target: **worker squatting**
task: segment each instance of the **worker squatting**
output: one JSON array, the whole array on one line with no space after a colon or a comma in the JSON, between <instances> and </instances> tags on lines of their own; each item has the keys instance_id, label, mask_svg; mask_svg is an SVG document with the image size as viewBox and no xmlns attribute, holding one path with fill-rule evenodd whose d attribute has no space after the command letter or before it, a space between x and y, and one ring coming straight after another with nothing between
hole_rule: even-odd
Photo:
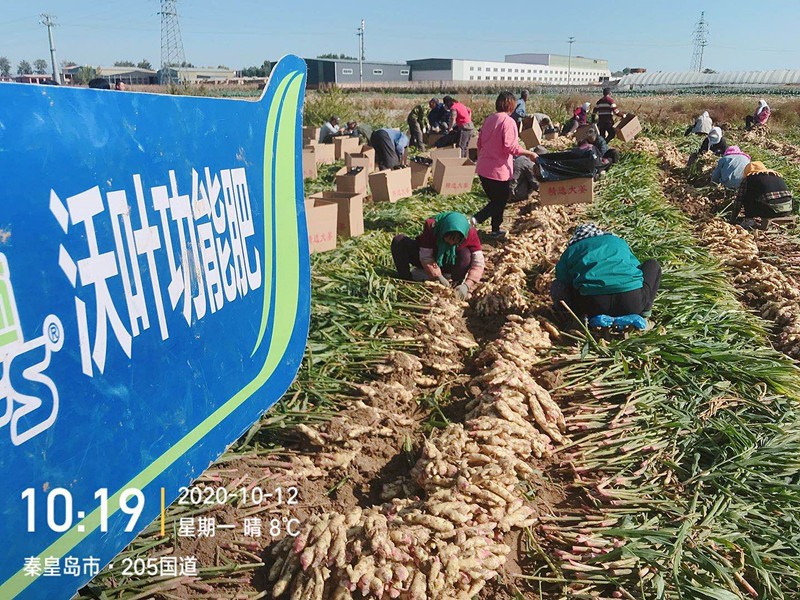
<instances>
[{"instance_id":1,"label":"worker squatting","mask_svg":"<svg viewBox=\"0 0 800 600\"><path fill-rule=\"evenodd\" d=\"M109 336L113 337L128 357L132 357L132 340L157 321L162 341L170 336L169 314L179 309L187 325L262 286L260 255L251 238L256 234L245 168L225 169L214 173L206 166L202 175L192 168L189 194L180 192L175 171L169 170L169 184L146 188L140 174L132 175L132 189L110 190L104 194L95 186L61 200L57 192L51 189L50 209L67 238L59 246L58 263L75 290L75 307L79 331L82 371L89 376L104 372ZM114 236L107 235L109 225ZM95 314L87 314L92 305Z\"/></svg>"}]
</instances>

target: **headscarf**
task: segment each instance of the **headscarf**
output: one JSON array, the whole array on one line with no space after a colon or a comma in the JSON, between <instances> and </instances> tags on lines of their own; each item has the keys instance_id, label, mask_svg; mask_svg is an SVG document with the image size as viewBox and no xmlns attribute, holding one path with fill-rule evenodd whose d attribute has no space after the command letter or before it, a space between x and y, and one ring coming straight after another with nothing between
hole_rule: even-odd
<instances>
[{"instance_id":1,"label":"headscarf","mask_svg":"<svg viewBox=\"0 0 800 600\"><path fill-rule=\"evenodd\" d=\"M736 155L740 155L745 156L749 160L751 159L750 155L745 153L737 146L733 145L728 147L724 152L723 156Z\"/></svg>"},{"instance_id":2,"label":"headscarf","mask_svg":"<svg viewBox=\"0 0 800 600\"><path fill-rule=\"evenodd\" d=\"M758 115L765 109L769 109L769 107L765 99L760 99L759 101L759 105L757 109L755 114Z\"/></svg>"},{"instance_id":3,"label":"headscarf","mask_svg":"<svg viewBox=\"0 0 800 600\"><path fill-rule=\"evenodd\" d=\"M444 239L445 234L456 232L461 234L465 240L470 230L470 224L467 218L462 213L448 211L439 213L434 217L435 223L433 228L436 239L436 262L441 266L455 266L456 262L456 245L450 245Z\"/></svg>"},{"instance_id":4,"label":"headscarf","mask_svg":"<svg viewBox=\"0 0 800 600\"><path fill-rule=\"evenodd\" d=\"M582 106L583 109L588 112L589 109L591 105L590 102L585 102Z\"/></svg>"},{"instance_id":5,"label":"headscarf","mask_svg":"<svg viewBox=\"0 0 800 600\"><path fill-rule=\"evenodd\" d=\"M706 111L704 111L701 116L701 117L705 118L709 118L709 113Z\"/></svg>"},{"instance_id":6,"label":"headscarf","mask_svg":"<svg viewBox=\"0 0 800 600\"><path fill-rule=\"evenodd\" d=\"M752 161L745 167L744 172L744 177L757 174L770 174L780 176L776 171L769 169L760 161Z\"/></svg>"},{"instance_id":7,"label":"headscarf","mask_svg":"<svg viewBox=\"0 0 800 600\"><path fill-rule=\"evenodd\" d=\"M605 235L607 233L591 222L587 224L583 224L577 227L572 237L568 243L568 247L585 239L592 237Z\"/></svg>"},{"instance_id":8,"label":"headscarf","mask_svg":"<svg viewBox=\"0 0 800 600\"><path fill-rule=\"evenodd\" d=\"M710 145L716 145L721 141L722 137L722 131L720 127L715 126L711 128L710 132L708 134L708 140Z\"/></svg>"}]
</instances>

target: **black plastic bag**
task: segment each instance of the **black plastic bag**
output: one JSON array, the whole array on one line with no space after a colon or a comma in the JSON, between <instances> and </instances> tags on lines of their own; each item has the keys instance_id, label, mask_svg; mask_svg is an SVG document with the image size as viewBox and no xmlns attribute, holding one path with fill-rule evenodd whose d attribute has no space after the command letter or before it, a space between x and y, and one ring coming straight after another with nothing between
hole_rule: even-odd
<instances>
[{"instance_id":1,"label":"black plastic bag","mask_svg":"<svg viewBox=\"0 0 800 600\"><path fill-rule=\"evenodd\" d=\"M596 172L596 156L590 151L576 152L572 151L541 154L538 160L541 181L557 181L576 178L593 177Z\"/></svg>"}]
</instances>

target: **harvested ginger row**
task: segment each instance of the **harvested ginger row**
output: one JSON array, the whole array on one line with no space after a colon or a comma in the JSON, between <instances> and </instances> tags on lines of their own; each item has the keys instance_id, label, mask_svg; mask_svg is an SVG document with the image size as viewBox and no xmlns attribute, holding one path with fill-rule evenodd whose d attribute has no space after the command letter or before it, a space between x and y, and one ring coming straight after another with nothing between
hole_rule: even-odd
<instances>
[{"instance_id":1,"label":"harvested ginger row","mask_svg":"<svg viewBox=\"0 0 800 600\"><path fill-rule=\"evenodd\" d=\"M536 521L519 488L519 479L534 473L528 463L532 457L548 454L552 442L563 441L564 419L557 405L530 375L523 357L534 359L536 352L550 346L550 339L535 320L514 317L503 327L499 341L488 344L477 360L486 371L470 383L482 389L469 410L465 424L452 424L426 441L421 454L410 475L424 492L423 499L399 499L363 510L358 508L347 514L330 513L312 517L299 537L284 539L275 546L269 575L274 599L286 594L293 600L349 599L358 597L446 600L466 600L475 596L500 569L511 549L501 542L505 532L531 525Z\"/></svg>"}]
</instances>

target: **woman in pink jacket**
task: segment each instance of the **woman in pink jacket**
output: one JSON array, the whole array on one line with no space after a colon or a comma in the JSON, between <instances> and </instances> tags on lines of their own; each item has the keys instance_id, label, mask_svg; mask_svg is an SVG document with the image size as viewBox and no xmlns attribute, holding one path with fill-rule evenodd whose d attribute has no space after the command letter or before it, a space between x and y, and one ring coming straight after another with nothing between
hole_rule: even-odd
<instances>
[{"instance_id":1,"label":"woman in pink jacket","mask_svg":"<svg viewBox=\"0 0 800 600\"><path fill-rule=\"evenodd\" d=\"M769 118L771 113L770 109L767 103L764 99L761 99L755 113L746 117L745 124L746 129L750 131L754 126L765 125Z\"/></svg>"},{"instance_id":2,"label":"woman in pink jacket","mask_svg":"<svg viewBox=\"0 0 800 600\"><path fill-rule=\"evenodd\" d=\"M535 161L539 157L535 153L524 149L519 144L518 129L511 115L516 105L516 99L511 92L501 92L496 101L496 112L485 120L480 130L477 142L478 156L476 171L479 176L483 189L489 200L486 206L472 217L474 226L491 217L491 238L505 235L506 231L500 229L506 204L510 196L510 186L513 175L513 157L521 155L526 156Z\"/></svg>"}]
</instances>

